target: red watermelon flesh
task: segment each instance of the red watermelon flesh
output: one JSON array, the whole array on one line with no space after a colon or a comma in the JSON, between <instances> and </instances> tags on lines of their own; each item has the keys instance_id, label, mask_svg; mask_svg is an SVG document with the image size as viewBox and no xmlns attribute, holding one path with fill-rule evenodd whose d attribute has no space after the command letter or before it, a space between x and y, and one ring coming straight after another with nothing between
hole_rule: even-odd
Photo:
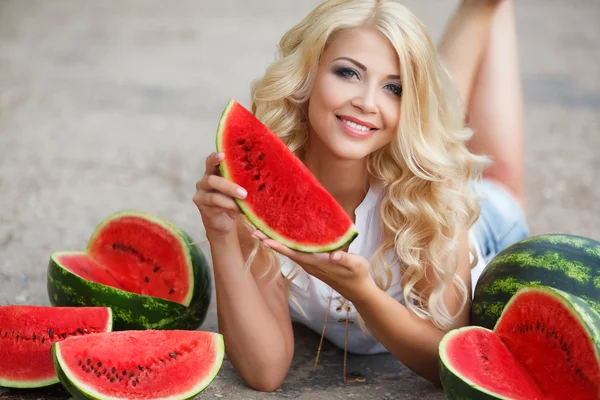
<instances>
[{"instance_id":1,"label":"red watermelon flesh","mask_svg":"<svg viewBox=\"0 0 600 400\"><path fill-rule=\"evenodd\" d=\"M495 328L495 332L516 358L521 362L549 399L598 399L600 384L600 367L593 341L587 340L588 334L585 328L574 313L559 299L543 291L530 291L522 294L509 304Z\"/></svg>"},{"instance_id":2,"label":"red watermelon flesh","mask_svg":"<svg viewBox=\"0 0 600 400\"><path fill-rule=\"evenodd\" d=\"M224 355L224 346L221 334L211 332L179 330L146 330L142 331L122 331L66 340L53 347L53 359L62 384L75 396L90 396L95 398L138 399L176 398L189 398L203 390L214 378L220 369Z\"/></svg>"},{"instance_id":3,"label":"red watermelon flesh","mask_svg":"<svg viewBox=\"0 0 600 400\"><path fill-rule=\"evenodd\" d=\"M65 253L57 256L59 263L73 273L87 280L103 284L133 293L161 298L179 303L186 304L191 296L190 279L186 279L191 275L182 245L178 237L161 225L148 218L142 218L135 216L123 216L109 221L101 227L91 239L87 253Z\"/></svg>"},{"instance_id":4,"label":"red watermelon flesh","mask_svg":"<svg viewBox=\"0 0 600 400\"><path fill-rule=\"evenodd\" d=\"M244 200L236 199L241 209L254 225L268 236L291 248L307 252L319 252L328 251L348 245L357 235L356 229L346 212L318 181L310 171L279 137L259 121L253 114L232 99L228 104L221 118L217 134L217 150L225 153L225 158L220 164L222 175L247 190L248 194Z\"/></svg>"},{"instance_id":5,"label":"red watermelon flesh","mask_svg":"<svg viewBox=\"0 0 600 400\"><path fill-rule=\"evenodd\" d=\"M513 355L500 338L487 329L473 327L467 332L461 334L450 341L446 348L448 360L456 370L460 371L463 378L481 388L486 389L497 395L519 400L544 399L544 395L527 371Z\"/></svg>"},{"instance_id":6,"label":"red watermelon flesh","mask_svg":"<svg viewBox=\"0 0 600 400\"><path fill-rule=\"evenodd\" d=\"M516 292L504 309L493 331L480 326L469 326L449 332L440 343L440 374L445 389L452 398L482 397L482 393L488 394L489 398L558 400L563 399L596 400L600 397L600 315L580 299L557 289L545 287L525 287Z\"/></svg>"},{"instance_id":7,"label":"red watermelon flesh","mask_svg":"<svg viewBox=\"0 0 600 400\"><path fill-rule=\"evenodd\" d=\"M57 307L24 305L0 306L0 386L13 387L37 387L46 386L58 382L52 363L50 352L52 343L64 340L65 338L86 336L92 333L112 331L112 314L110 309L105 307Z\"/></svg>"}]
</instances>

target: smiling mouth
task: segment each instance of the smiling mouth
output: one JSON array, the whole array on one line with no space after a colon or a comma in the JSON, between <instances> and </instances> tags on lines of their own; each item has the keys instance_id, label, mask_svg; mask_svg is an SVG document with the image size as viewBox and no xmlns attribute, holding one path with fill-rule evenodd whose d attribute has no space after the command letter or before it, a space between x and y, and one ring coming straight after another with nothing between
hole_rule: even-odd
<instances>
[{"instance_id":1,"label":"smiling mouth","mask_svg":"<svg viewBox=\"0 0 600 400\"><path fill-rule=\"evenodd\" d=\"M367 132L373 131L377 130L377 128L365 126L352 121L350 121L341 117L336 115L336 118L342 122L344 124L358 131Z\"/></svg>"}]
</instances>

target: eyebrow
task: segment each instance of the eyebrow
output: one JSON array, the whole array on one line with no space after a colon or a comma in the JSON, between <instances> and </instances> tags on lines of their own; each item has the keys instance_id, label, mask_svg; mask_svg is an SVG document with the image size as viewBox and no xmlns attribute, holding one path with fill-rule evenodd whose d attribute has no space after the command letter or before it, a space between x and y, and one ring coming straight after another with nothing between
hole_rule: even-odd
<instances>
[{"instance_id":1,"label":"eyebrow","mask_svg":"<svg viewBox=\"0 0 600 400\"><path fill-rule=\"evenodd\" d=\"M346 60L354 64L361 69L366 72L367 71L367 67L361 63L349 57L339 57L335 59L332 61L341 60ZM390 79L395 79L399 80L401 76L397 75L388 75L387 78Z\"/></svg>"}]
</instances>

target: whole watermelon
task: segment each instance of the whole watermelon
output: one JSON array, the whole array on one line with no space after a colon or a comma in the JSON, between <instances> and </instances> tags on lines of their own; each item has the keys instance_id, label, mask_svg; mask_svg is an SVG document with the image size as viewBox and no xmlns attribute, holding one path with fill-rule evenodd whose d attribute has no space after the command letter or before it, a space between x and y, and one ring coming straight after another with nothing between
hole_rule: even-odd
<instances>
[{"instance_id":1,"label":"whole watermelon","mask_svg":"<svg viewBox=\"0 0 600 400\"><path fill-rule=\"evenodd\" d=\"M493 329L504 307L517 290L524 286L544 285L556 288L579 297L600 313L600 242L581 236L565 234L544 234L522 240L506 248L494 257L486 267L476 285L471 311L471 324Z\"/></svg>"}]
</instances>

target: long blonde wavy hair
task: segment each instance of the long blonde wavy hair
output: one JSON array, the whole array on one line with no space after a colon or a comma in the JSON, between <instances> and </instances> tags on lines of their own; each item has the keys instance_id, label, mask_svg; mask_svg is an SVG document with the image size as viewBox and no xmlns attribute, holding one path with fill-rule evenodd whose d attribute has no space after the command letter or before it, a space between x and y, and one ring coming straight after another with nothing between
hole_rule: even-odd
<instances>
[{"instance_id":1,"label":"long blonde wavy hair","mask_svg":"<svg viewBox=\"0 0 600 400\"><path fill-rule=\"evenodd\" d=\"M313 80L323 51L337 32L357 27L373 27L386 37L398 53L402 88L401 115L398 133L392 142L367 157L368 170L374 182L381 184L385 191L379 210L384 237L371 262L376 283L385 291L390 287L391 267L383 256L391 251L403 277L401 282L406 306L422 318L445 330L454 326L456 315L462 311L471 297L467 286L450 266L457 264L447 257L453 253L460 230L472 225L479 216L479 208L469 182L478 178L489 159L470 153L465 144L472 137L472 131L466 127L458 93L451 78L439 60L433 43L423 24L404 5L388 0L329 0L320 5L281 38L277 60L269 66L264 76L253 83L251 92L252 112L299 156L304 152L308 131L307 108ZM444 294L451 283L456 284L461 302L460 310L452 316L444 302ZM247 261L248 267L258 251L265 251L276 266L277 255L257 242ZM428 268L436 279L435 285L428 281L426 274ZM424 284L425 290L416 290L417 283ZM253 228L246 219L249 229Z\"/></svg>"}]
</instances>

